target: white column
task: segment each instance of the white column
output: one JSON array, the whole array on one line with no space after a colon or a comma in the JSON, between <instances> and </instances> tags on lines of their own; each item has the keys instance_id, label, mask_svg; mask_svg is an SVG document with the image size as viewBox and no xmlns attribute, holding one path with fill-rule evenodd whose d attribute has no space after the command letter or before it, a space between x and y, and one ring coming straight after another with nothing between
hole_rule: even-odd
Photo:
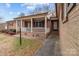
<instances>
[{"instance_id":1,"label":"white column","mask_svg":"<svg viewBox=\"0 0 79 59\"><path fill-rule=\"evenodd\" d=\"M31 17L31 33L32 31L33 25L33 21Z\"/></svg>"},{"instance_id":2,"label":"white column","mask_svg":"<svg viewBox=\"0 0 79 59\"><path fill-rule=\"evenodd\" d=\"M29 27L29 21L28 23L28 29Z\"/></svg>"},{"instance_id":3,"label":"white column","mask_svg":"<svg viewBox=\"0 0 79 59\"><path fill-rule=\"evenodd\" d=\"M16 22L16 35L17 33L17 28L18 30L17 26L18 28L17 23L17 19Z\"/></svg>"},{"instance_id":4,"label":"white column","mask_svg":"<svg viewBox=\"0 0 79 59\"><path fill-rule=\"evenodd\" d=\"M45 35L47 31L47 17L45 17Z\"/></svg>"}]
</instances>

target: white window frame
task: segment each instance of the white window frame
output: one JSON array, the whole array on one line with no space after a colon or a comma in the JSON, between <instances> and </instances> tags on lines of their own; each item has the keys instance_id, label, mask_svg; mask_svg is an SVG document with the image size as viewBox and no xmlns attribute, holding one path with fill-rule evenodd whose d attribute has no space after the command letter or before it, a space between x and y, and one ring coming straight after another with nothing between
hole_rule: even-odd
<instances>
[{"instance_id":1,"label":"white window frame","mask_svg":"<svg viewBox=\"0 0 79 59\"><path fill-rule=\"evenodd\" d=\"M67 22L68 20L68 14L72 9L74 5L74 3L70 3L68 7L68 3L64 3L63 9L64 7L63 11L64 15L63 13L63 23Z\"/></svg>"},{"instance_id":2,"label":"white window frame","mask_svg":"<svg viewBox=\"0 0 79 59\"><path fill-rule=\"evenodd\" d=\"M33 27L43 27L41 26L40 25L40 21L35 21L35 26ZM43 25L42 23L41 25ZM37 23L37 24L36 25L36 23Z\"/></svg>"}]
</instances>

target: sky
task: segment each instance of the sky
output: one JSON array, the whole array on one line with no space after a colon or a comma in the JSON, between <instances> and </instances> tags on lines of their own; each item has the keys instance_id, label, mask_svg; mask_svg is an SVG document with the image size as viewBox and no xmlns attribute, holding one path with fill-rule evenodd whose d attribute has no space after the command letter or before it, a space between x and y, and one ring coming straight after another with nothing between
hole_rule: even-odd
<instances>
[{"instance_id":1,"label":"sky","mask_svg":"<svg viewBox=\"0 0 79 59\"><path fill-rule=\"evenodd\" d=\"M47 9L44 8L46 5L50 8L48 9L54 11L55 7L56 6L52 3L46 3L48 4L44 3L39 3L41 4L37 3L0 3L0 16L4 22L5 21L13 20L13 18L17 17L22 13L24 13L26 15L32 14L36 8L37 9L39 13L41 7L41 11L45 11Z\"/></svg>"}]
</instances>

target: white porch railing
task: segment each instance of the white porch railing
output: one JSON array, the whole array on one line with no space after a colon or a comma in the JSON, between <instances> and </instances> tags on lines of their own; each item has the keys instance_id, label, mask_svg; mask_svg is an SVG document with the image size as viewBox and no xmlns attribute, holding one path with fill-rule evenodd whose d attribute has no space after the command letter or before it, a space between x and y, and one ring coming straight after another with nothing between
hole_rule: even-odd
<instances>
[{"instance_id":1,"label":"white porch railing","mask_svg":"<svg viewBox=\"0 0 79 59\"><path fill-rule=\"evenodd\" d=\"M22 27L21 31L22 29L22 32L31 32L31 28L26 27Z\"/></svg>"},{"instance_id":2,"label":"white porch railing","mask_svg":"<svg viewBox=\"0 0 79 59\"><path fill-rule=\"evenodd\" d=\"M33 27L32 30L34 32L45 32L45 28L43 27ZM31 28L26 27L22 27L21 31L22 29L22 32L31 32ZM49 32L50 30L51 29L47 28L46 32Z\"/></svg>"}]
</instances>

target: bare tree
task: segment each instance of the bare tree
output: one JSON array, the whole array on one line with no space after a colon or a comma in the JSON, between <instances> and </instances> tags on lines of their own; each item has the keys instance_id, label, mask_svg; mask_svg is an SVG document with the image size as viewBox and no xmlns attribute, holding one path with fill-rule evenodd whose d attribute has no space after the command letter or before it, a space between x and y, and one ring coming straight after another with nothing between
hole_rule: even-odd
<instances>
[{"instance_id":1,"label":"bare tree","mask_svg":"<svg viewBox=\"0 0 79 59\"><path fill-rule=\"evenodd\" d=\"M47 11L45 12L49 11L49 6L45 4L39 4L41 5L37 5L33 11L32 14L42 12L44 12Z\"/></svg>"}]
</instances>

